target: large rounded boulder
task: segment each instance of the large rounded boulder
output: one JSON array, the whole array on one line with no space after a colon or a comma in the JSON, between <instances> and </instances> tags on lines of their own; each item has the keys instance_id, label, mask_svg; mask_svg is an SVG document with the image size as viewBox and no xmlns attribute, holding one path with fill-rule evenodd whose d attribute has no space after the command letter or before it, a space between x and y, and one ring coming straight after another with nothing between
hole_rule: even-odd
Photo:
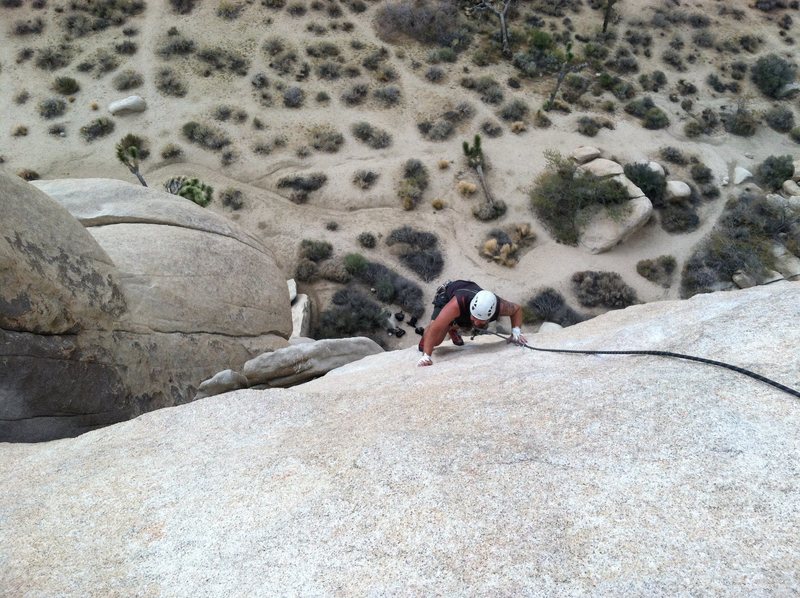
<instances>
[{"instance_id":1,"label":"large rounded boulder","mask_svg":"<svg viewBox=\"0 0 800 598\"><path fill-rule=\"evenodd\" d=\"M271 252L256 239L221 216L180 197L119 181L100 179L26 182L0 173L0 441L37 441L74 435L163 407L192 401L199 383L224 368L240 366L256 355L285 346L292 329L288 289Z\"/></svg>"}]
</instances>

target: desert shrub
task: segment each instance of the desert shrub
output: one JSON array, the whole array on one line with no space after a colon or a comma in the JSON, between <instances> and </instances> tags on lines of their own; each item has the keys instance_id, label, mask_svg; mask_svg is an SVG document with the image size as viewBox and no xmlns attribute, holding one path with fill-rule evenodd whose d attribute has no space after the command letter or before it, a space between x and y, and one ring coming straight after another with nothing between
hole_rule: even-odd
<instances>
[{"instance_id":1,"label":"desert shrub","mask_svg":"<svg viewBox=\"0 0 800 598\"><path fill-rule=\"evenodd\" d=\"M379 103L386 107L396 106L401 99L402 95L400 89L395 86L391 85L384 87L378 88L373 91L373 95Z\"/></svg>"},{"instance_id":2,"label":"desert shrub","mask_svg":"<svg viewBox=\"0 0 800 598\"><path fill-rule=\"evenodd\" d=\"M379 175L373 171L365 170L359 170L354 173L352 181L358 187L363 190L368 189L377 181Z\"/></svg>"},{"instance_id":3,"label":"desert shrub","mask_svg":"<svg viewBox=\"0 0 800 598\"><path fill-rule=\"evenodd\" d=\"M532 324L538 322L553 322L565 327L584 321L586 317L580 314L568 305L562 295L553 288L548 287L539 291L524 304L524 312L526 323Z\"/></svg>"},{"instance_id":4,"label":"desert shrub","mask_svg":"<svg viewBox=\"0 0 800 598\"><path fill-rule=\"evenodd\" d=\"M345 268L356 278L362 282L376 289L376 296L380 292L379 296L382 300L391 301L398 305L411 315L418 317L424 313L422 289L417 284L379 263L366 261L363 257L357 254L350 254L344 259ZM389 297L392 299L382 299Z\"/></svg>"},{"instance_id":5,"label":"desert shrub","mask_svg":"<svg viewBox=\"0 0 800 598\"><path fill-rule=\"evenodd\" d=\"M80 90L80 86L76 80L72 77L62 76L55 79L52 87L54 91L63 95L71 95L76 93Z\"/></svg>"},{"instance_id":6,"label":"desert shrub","mask_svg":"<svg viewBox=\"0 0 800 598\"><path fill-rule=\"evenodd\" d=\"M581 116L577 122L577 131L582 134L590 137L594 137L598 133L601 128L606 128L613 129L614 127L613 123L606 118L599 119L589 116Z\"/></svg>"},{"instance_id":7,"label":"desert shrub","mask_svg":"<svg viewBox=\"0 0 800 598\"><path fill-rule=\"evenodd\" d=\"M407 225L393 230L386 238L386 244L390 246L400 245L399 256L402 262L419 276L423 281L429 282L440 274L444 265L444 259L438 248L438 238L435 234L418 230Z\"/></svg>"},{"instance_id":8,"label":"desert shrub","mask_svg":"<svg viewBox=\"0 0 800 598\"><path fill-rule=\"evenodd\" d=\"M358 235L357 240L362 247L370 249L374 248L376 245L376 238L372 233L364 231Z\"/></svg>"},{"instance_id":9,"label":"desert shrub","mask_svg":"<svg viewBox=\"0 0 800 598\"><path fill-rule=\"evenodd\" d=\"M730 286L733 275L740 271L759 277L774 268L773 243L787 244L800 242L800 209L789 204L769 201L764 195L745 191L737 198L729 201L708 238L700 244L685 263L681 275L681 297L685 298L700 293L712 292Z\"/></svg>"},{"instance_id":10,"label":"desert shrub","mask_svg":"<svg viewBox=\"0 0 800 598\"><path fill-rule=\"evenodd\" d=\"M507 267L513 267L518 262L520 249L535 242L535 235L531 232L530 225L526 224L517 225L509 232L500 228L493 229L487 234L480 252L483 256L495 261Z\"/></svg>"},{"instance_id":11,"label":"desert shrub","mask_svg":"<svg viewBox=\"0 0 800 598\"><path fill-rule=\"evenodd\" d=\"M493 202L484 202L472 208L472 213L475 218L481 221L490 221L501 217L507 211L507 204L502 200L496 200Z\"/></svg>"},{"instance_id":12,"label":"desert shrub","mask_svg":"<svg viewBox=\"0 0 800 598\"><path fill-rule=\"evenodd\" d=\"M297 281L304 282L311 282L317 277L318 271L318 265L313 261L306 259L299 259L295 270L294 277Z\"/></svg>"},{"instance_id":13,"label":"desert shrub","mask_svg":"<svg viewBox=\"0 0 800 598\"><path fill-rule=\"evenodd\" d=\"M371 335L382 329L389 315L381 306L355 287L349 286L336 292L332 297L331 304L320 315L319 331L315 337L322 339L327 338L344 338L354 336Z\"/></svg>"},{"instance_id":14,"label":"desert shrub","mask_svg":"<svg viewBox=\"0 0 800 598\"><path fill-rule=\"evenodd\" d=\"M59 137L66 137L66 127L62 124L55 124L48 127L48 134Z\"/></svg>"},{"instance_id":15,"label":"desert shrub","mask_svg":"<svg viewBox=\"0 0 800 598\"><path fill-rule=\"evenodd\" d=\"M362 104L367 97L369 90L368 86L363 83L357 83L352 86L342 94L341 98L344 103L349 106L354 106Z\"/></svg>"},{"instance_id":16,"label":"desert shrub","mask_svg":"<svg viewBox=\"0 0 800 598\"><path fill-rule=\"evenodd\" d=\"M692 37L692 40L695 45L702 48L710 48L714 46L716 42L716 37L712 32L705 30L700 30L702 31L695 32Z\"/></svg>"},{"instance_id":17,"label":"desert shrub","mask_svg":"<svg viewBox=\"0 0 800 598\"><path fill-rule=\"evenodd\" d=\"M330 242L324 241L320 241L307 239L303 239L300 244L298 257L308 259L314 262L319 262L327 259L332 256L333 248Z\"/></svg>"},{"instance_id":18,"label":"desert shrub","mask_svg":"<svg viewBox=\"0 0 800 598\"><path fill-rule=\"evenodd\" d=\"M86 141L90 142L101 137L105 137L114 131L115 125L113 121L105 117L100 117L81 127L79 131L81 135Z\"/></svg>"},{"instance_id":19,"label":"desert shrub","mask_svg":"<svg viewBox=\"0 0 800 598\"><path fill-rule=\"evenodd\" d=\"M525 102L519 99L514 99L501 108L499 114L500 118L506 121L518 121L523 119L529 112L529 107Z\"/></svg>"},{"instance_id":20,"label":"desert shrub","mask_svg":"<svg viewBox=\"0 0 800 598\"><path fill-rule=\"evenodd\" d=\"M499 123L486 120L481 125L481 131L491 138L495 138L500 136L504 133L502 127Z\"/></svg>"},{"instance_id":21,"label":"desert shrub","mask_svg":"<svg viewBox=\"0 0 800 598\"><path fill-rule=\"evenodd\" d=\"M666 179L665 175L653 170L646 163L632 163L624 165L624 173L651 201L654 207L658 208L664 206L664 196L666 188Z\"/></svg>"},{"instance_id":22,"label":"desert shrub","mask_svg":"<svg viewBox=\"0 0 800 598\"><path fill-rule=\"evenodd\" d=\"M796 143L800 143L800 127L794 127L789 133L789 137Z\"/></svg>"},{"instance_id":23,"label":"desert shrub","mask_svg":"<svg viewBox=\"0 0 800 598\"><path fill-rule=\"evenodd\" d=\"M240 210L244 205L244 201L245 199L244 194L241 190L234 188L227 188L219 193L219 198L223 206L234 211Z\"/></svg>"},{"instance_id":24,"label":"desert shrub","mask_svg":"<svg viewBox=\"0 0 800 598\"><path fill-rule=\"evenodd\" d=\"M723 120L726 131L735 135L748 137L755 134L757 126L757 121L755 116L752 111L742 104L738 104L736 111L733 114L725 115Z\"/></svg>"},{"instance_id":25,"label":"desert shrub","mask_svg":"<svg viewBox=\"0 0 800 598\"><path fill-rule=\"evenodd\" d=\"M24 125L18 125L13 128L12 133L11 132L12 137L23 137L28 135L29 131L28 127Z\"/></svg>"},{"instance_id":26,"label":"desert shrub","mask_svg":"<svg viewBox=\"0 0 800 598\"><path fill-rule=\"evenodd\" d=\"M40 179L40 176L38 172L34 170L25 168L17 171L16 175L26 181L31 181Z\"/></svg>"},{"instance_id":27,"label":"desert shrub","mask_svg":"<svg viewBox=\"0 0 800 598\"><path fill-rule=\"evenodd\" d=\"M39 69L50 71L54 71L67 66L72 62L73 50L71 46L64 44L56 46L50 46L37 50L34 63Z\"/></svg>"},{"instance_id":28,"label":"desert shrub","mask_svg":"<svg viewBox=\"0 0 800 598\"><path fill-rule=\"evenodd\" d=\"M313 148L319 151L330 153L335 153L339 151L344 141L344 136L337 131L326 127L316 127L311 130L311 137L310 142Z\"/></svg>"},{"instance_id":29,"label":"desert shrub","mask_svg":"<svg viewBox=\"0 0 800 598\"><path fill-rule=\"evenodd\" d=\"M156 49L156 54L163 59L168 60L174 56L187 56L193 54L196 49L196 45L194 41L180 34L177 29L172 28L168 33L167 37Z\"/></svg>"},{"instance_id":30,"label":"desert shrub","mask_svg":"<svg viewBox=\"0 0 800 598\"><path fill-rule=\"evenodd\" d=\"M303 106L305 99L305 92L300 87L294 86L286 89L283 93L283 102L285 107L292 108L299 108Z\"/></svg>"},{"instance_id":31,"label":"desert shrub","mask_svg":"<svg viewBox=\"0 0 800 598\"><path fill-rule=\"evenodd\" d=\"M632 101L624 106L624 111L638 118L643 118L649 110L655 107L652 99L649 95Z\"/></svg>"},{"instance_id":32,"label":"desert shrub","mask_svg":"<svg viewBox=\"0 0 800 598\"><path fill-rule=\"evenodd\" d=\"M404 209L409 210L414 209L421 198L429 182L429 176L427 170L422 162L416 159L408 159L403 166L403 175L398 192L398 195L403 202Z\"/></svg>"},{"instance_id":33,"label":"desert shrub","mask_svg":"<svg viewBox=\"0 0 800 598\"><path fill-rule=\"evenodd\" d=\"M228 72L241 76L246 75L250 65L249 59L233 50L229 50L223 47L205 47L196 52L196 56L198 59L217 71Z\"/></svg>"},{"instance_id":34,"label":"desert shrub","mask_svg":"<svg viewBox=\"0 0 800 598\"><path fill-rule=\"evenodd\" d=\"M792 64L775 54L769 54L758 59L751 69L751 78L753 82L763 94L771 98L776 98L781 88L787 84L794 81L796 73L796 67Z\"/></svg>"},{"instance_id":35,"label":"desert shrub","mask_svg":"<svg viewBox=\"0 0 800 598\"><path fill-rule=\"evenodd\" d=\"M181 147L173 143L169 143L163 147L160 153L162 159L167 160L182 158L184 153Z\"/></svg>"},{"instance_id":36,"label":"desert shrub","mask_svg":"<svg viewBox=\"0 0 800 598\"><path fill-rule=\"evenodd\" d=\"M570 160L553 151L545 151L549 167L538 176L530 193L533 211L557 241L569 245L577 245L580 235L580 230L589 214L587 208L616 206L628 201L627 191L618 181L600 178L585 172L578 173L576 164Z\"/></svg>"},{"instance_id":37,"label":"desert shrub","mask_svg":"<svg viewBox=\"0 0 800 598\"><path fill-rule=\"evenodd\" d=\"M645 91L657 92L662 88L667 85L667 79L663 71L657 70L649 74L642 74L639 78L639 83Z\"/></svg>"},{"instance_id":38,"label":"desert shrub","mask_svg":"<svg viewBox=\"0 0 800 598\"><path fill-rule=\"evenodd\" d=\"M27 90L22 90L14 95L13 100L15 104L20 105L27 103L31 96Z\"/></svg>"},{"instance_id":39,"label":"desert shrub","mask_svg":"<svg viewBox=\"0 0 800 598\"><path fill-rule=\"evenodd\" d=\"M155 82L156 88L164 95L172 97L184 97L187 93L186 85L176 71L170 68L162 68L157 71Z\"/></svg>"},{"instance_id":40,"label":"desert shrub","mask_svg":"<svg viewBox=\"0 0 800 598\"><path fill-rule=\"evenodd\" d=\"M358 276L366 269L368 262L361 254L350 253L346 255L343 261L346 269L351 275Z\"/></svg>"},{"instance_id":41,"label":"desert shrub","mask_svg":"<svg viewBox=\"0 0 800 598\"><path fill-rule=\"evenodd\" d=\"M114 51L118 54L127 56L134 55L138 50L138 45L136 42L129 40L126 40L114 45Z\"/></svg>"},{"instance_id":42,"label":"desert shrub","mask_svg":"<svg viewBox=\"0 0 800 598\"><path fill-rule=\"evenodd\" d=\"M666 114L659 107L653 107L647 111L642 120L642 124L646 129L655 130L667 127L670 123L669 119Z\"/></svg>"},{"instance_id":43,"label":"desert shrub","mask_svg":"<svg viewBox=\"0 0 800 598\"><path fill-rule=\"evenodd\" d=\"M334 231L338 230L339 226L337 222L335 221L330 221L326 223L326 230L333 231Z\"/></svg>"},{"instance_id":44,"label":"desert shrub","mask_svg":"<svg viewBox=\"0 0 800 598\"><path fill-rule=\"evenodd\" d=\"M309 175L292 175L280 178L277 184L278 188L288 188L294 190L289 199L296 203L304 203L308 198L310 193L322 187L327 181L327 176L321 173L313 173Z\"/></svg>"},{"instance_id":45,"label":"desert shrub","mask_svg":"<svg viewBox=\"0 0 800 598\"><path fill-rule=\"evenodd\" d=\"M321 79L331 81L337 80L341 77L342 71L341 66L336 63L328 61L325 61L317 66L316 69L317 76Z\"/></svg>"},{"instance_id":46,"label":"desert shrub","mask_svg":"<svg viewBox=\"0 0 800 598\"><path fill-rule=\"evenodd\" d=\"M235 20L240 16L243 6L224 0L218 4L216 12L217 16L226 20Z\"/></svg>"},{"instance_id":47,"label":"desert shrub","mask_svg":"<svg viewBox=\"0 0 800 598\"><path fill-rule=\"evenodd\" d=\"M689 163L688 157L679 149L673 146L666 146L659 149L659 156L665 161L674 164L683 166Z\"/></svg>"},{"instance_id":48,"label":"desert shrub","mask_svg":"<svg viewBox=\"0 0 800 598\"><path fill-rule=\"evenodd\" d=\"M773 191L779 189L787 179L791 179L794 172L793 157L790 155L777 156L773 155L768 157L755 168L755 177L758 183Z\"/></svg>"},{"instance_id":49,"label":"desert shrub","mask_svg":"<svg viewBox=\"0 0 800 598\"><path fill-rule=\"evenodd\" d=\"M686 69L681 53L673 48L669 48L662 53L662 60L667 64L679 71L685 71Z\"/></svg>"},{"instance_id":50,"label":"desert shrub","mask_svg":"<svg viewBox=\"0 0 800 598\"><path fill-rule=\"evenodd\" d=\"M190 141L206 149L217 151L231 144L231 139L221 130L195 121L191 121L184 124L182 128L183 135Z\"/></svg>"},{"instance_id":51,"label":"desert shrub","mask_svg":"<svg viewBox=\"0 0 800 598\"><path fill-rule=\"evenodd\" d=\"M212 117L216 120L224 122L231 120L238 124L242 124L247 120L248 116L246 111L242 109L223 104L216 107L213 112Z\"/></svg>"},{"instance_id":52,"label":"desert shrub","mask_svg":"<svg viewBox=\"0 0 800 598\"><path fill-rule=\"evenodd\" d=\"M661 227L666 231L673 234L686 233L696 230L699 226L700 220L693 206L685 203L668 202L659 210Z\"/></svg>"},{"instance_id":53,"label":"desert shrub","mask_svg":"<svg viewBox=\"0 0 800 598\"><path fill-rule=\"evenodd\" d=\"M619 274L614 272L592 271L581 271L573 274L571 278L573 290L580 304L585 307L605 307L611 309L622 309L638 302L635 290L624 282Z\"/></svg>"},{"instance_id":54,"label":"desert shrub","mask_svg":"<svg viewBox=\"0 0 800 598\"><path fill-rule=\"evenodd\" d=\"M65 100L61 98L49 98L40 102L38 109L40 116L46 119L52 119L63 115L66 110L67 104Z\"/></svg>"},{"instance_id":55,"label":"desert shrub","mask_svg":"<svg viewBox=\"0 0 800 598\"><path fill-rule=\"evenodd\" d=\"M637 273L646 279L665 288L669 288L672 283L673 275L677 266L677 263L674 257L670 255L662 255L655 259L644 259L637 262L636 267Z\"/></svg>"},{"instance_id":56,"label":"desert shrub","mask_svg":"<svg viewBox=\"0 0 800 598\"><path fill-rule=\"evenodd\" d=\"M462 30L462 18L456 3L448 0L437 2L423 0L414 2L410 0L398 0L390 3L382 4L377 11L374 23L379 37L387 42L396 41L402 36L407 36L421 43L434 43L440 46L452 48L465 45L466 37Z\"/></svg>"},{"instance_id":57,"label":"desert shrub","mask_svg":"<svg viewBox=\"0 0 800 598\"><path fill-rule=\"evenodd\" d=\"M694 163L690 168L690 174L693 181L699 184L708 183L713 180L713 174L710 168L701 163Z\"/></svg>"},{"instance_id":58,"label":"desert shrub","mask_svg":"<svg viewBox=\"0 0 800 598\"><path fill-rule=\"evenodd\" d=\"M143 84L143 78L141 74L132 70L124 70L114 76L112 80L112 84L117 91L125 91L139 87Z\"/></svg>"},{"instance_id":59,"label":"desert shrub","mask_svg":"<svg viewBox=\"0 0 800 598\"><path fill-rule=\"evenodd\" d=\"M778 105L769 109L765 115L765 120L770 127L774 130L781 133L787 133L793 129L795 125L795 120L794 115L791 109L782 105Z\"/></svg>"},{"instance_id":60,"label":"desert shrub","mask_svg":"<svg viewBox=\"0 0 800 598\"><path fill-rule=\"evenodd\" d=\"M445 76L445 73L443 69L437 66L432 66L427 69L425 74L425 78L429 81L433 83L437 83L442 82Z\"/></svg>"},{"instance_id":61,"label":"desert shrub","mask_svg":"<svg viewBox=\"0 0 800 598\"><path fill-rule=\"evenodd\" d=\"M213 195L213 188L196 178L191 178L183 176L174 177L165 182L164 187L168 192L188 199L201 207L205 207L212 201Z\"/></svg>"},{"instance_id":62,"label":"desert shrub","mask_svg":"<svg viewBox=\"0 0 800 598\"><path fill-rule=\"evenodd\" d=\"M366 122L361 121L352 125L351 130L354 137L374 149L383 149L390 146L392 142L391 135L386 131L373 126Z\"/></svg>"},{"instance_id":63,"label":"desert shrub","mask_svg":"<svg viewBox=\"0 0 800 598\"><path fill-rule=\"evenodd\" d=\"M34 17L36 18L25 20L15 21L12 30L13 34L19 36L41 34L45 27L45 21L40 17Z\"/></svg>"}]
</instances>

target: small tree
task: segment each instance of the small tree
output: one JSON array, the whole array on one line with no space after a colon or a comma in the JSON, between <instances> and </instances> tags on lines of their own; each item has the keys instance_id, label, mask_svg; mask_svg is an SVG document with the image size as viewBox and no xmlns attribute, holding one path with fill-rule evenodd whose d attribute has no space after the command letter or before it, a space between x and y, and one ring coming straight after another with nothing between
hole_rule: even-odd
<instances>
[{"instance_id":1,"label":"small tree","mask_svg":"<svg viewBox=\"0 0 800 598\"><path fill-rule=\"evenodd\" d=\"M587 63L574 64L574 55L572 52L572 43L567 41L566 48L566 53L558 71L556 85L547 101L543 107L546 111L551 110L554 104L555 99L561 85L568 74L573 73L577 73L587 66Z\"/></svg>"},{"instance_id":2,"label":"small tree","mask_svg":"<svg viewBox=\"0 0 800 598\"><path fill-rule=\"evenodd\" d=\"M472 8L478 11L490 11L498 17L500 21L502 49L502 54L508 58L511 54L509 39L507 19L508 13L513 0L502 0L502 8L498 8L494 5L498 0L482 0Z\"/></svg>"},{"instance_id":3,"label":"small tree","mask_svg":"<svg viewBox=\"0 0 800 598\"><path fill-rule=\"evenodd\" d=\"M490 220L501 216L506 210L505 202L501 201L496 201L490 191L486 182L483 168L485 164L480 135L475 134L474 141L472 146L466 141L463 142L463 150L466 157L468 165L475 171L479 179L486 201L485 205L472 210L474 215L482 220Z\"/></svg>"},{"instance_id":4,"label":"small tree","mask_svg":"<svg viewBox=\"0 0 800 598\"><path fill-rule=\"evenodd\" d=\"M607 0L606 5L604 9L604 17L602 29L602 33L606 34L608 25L610 21L611 16L613 12L613 7L619 0Z\"/></svg>"},{"instance_id":5,"label":"small tree","mask_svg":"<svg viewBox=\"0 0 800 598\"><path fill-rule=\"evenodd\" d=\"M116 146L116 155L119 161L129 169L131 173L135 175L139 181L143 186L147 187L146 182L139 170L139 160L147 157L148 153L145 147L145 141L141 138L132 134L128 134L119 141Z\"/></svg>"}]
</instances>

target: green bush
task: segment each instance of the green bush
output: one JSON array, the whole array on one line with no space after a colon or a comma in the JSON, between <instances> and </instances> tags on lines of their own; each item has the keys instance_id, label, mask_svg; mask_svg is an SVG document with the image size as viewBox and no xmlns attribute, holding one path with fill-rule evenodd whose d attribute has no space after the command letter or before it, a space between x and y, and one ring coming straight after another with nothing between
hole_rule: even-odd
<instances>
[{"instance_id":1,"label":"green bush","mask_svg":"<svg viewBox=\"0 0 800 598\"><path fill-rule=\"evenodd\" d=\"M569 245L577 245L582 227L587 216L587 208L617 206L629 200L626 189L618 181L600 178L588 173L578 174L577 165L572 161L553 151L545 151L549 167L536 180L530 195L534 212L557 241Z\"/></svg>"},{"instance_id":2,"label":"green bush","mask_svg":"<svg viewBox=\"0 0 800 598\"><path fill-rule=\"evenodd\" d=\"M679 149L672 146L665 146L659 150L659 154L662 159L669 163L684 166L688 164L689 160L685 154Z\"/></svg>"},{"instance_id":3,"label":"green bush","mask_svg":"<svg viewBox=\"0 0 800 598\"><path fill-rule=\"evenodd\" d=\"M211 201L213 197L213 188L196 178L191 178L183 176L174 177L166 181L164 187L170 193L183 197L192 201L201 207L206 207Z\"/></svg>"},{"instance_id":4,"label":"green bush","mask_svg":"<svg viewBox=\"0 0 800 598\"><path fill-rule=\"evenodd\" d=\"M583 271L572 274L572 286L580 304L585 307L595 307L599 306L611 309L619 309L627 307L638 302L635 290L624 282L619 274L612 272L588 271Z\"/></svg>"},{"instance_id":5,"label":"green bush","mask_svg":"<svg viewBox=\"0 0 800 598\"><path fill-rule=\"evenodd\" d=\"M80 86L74 78L66 76L62 76L55 79L53 85L53 90L63 95L72 95L76 93L80 90Z\"/></svg>"},{"instance_id":6,"label":"green bush","mask_svg":"<svg viewBox=\"0 0 800 598\"><path fill-rule=\"evenodd\" d=\"M324 241L319 241L307 239L303 239L300 244L299 255L302 258L306 258L314 262L319 262L329 258L332 254L333 248L330 242Z\"/></svg>"},{"instance_id":7,"label":"green bush","mask_svg":"<svg viewBox=\"0 0 800 598\"><path fill-rule=\"evenodd\" d=\"M644 259L639 261L636 266L637 273L646 279L665 288L670 288L677 263L674 257L670 255L662 255L655 259Z\"/></svg>"},{"instance_id":8,"label":"green bush","mask_svg":"<svg viewBox=\"0 0 800 598\"><path fill-rule=\"evenodd\" d=\"M699 184L709 183L714 179L713 174L710 168L701 163L694 163L690 168L690 174L693 181Z\"/></svg>"},{"instance_id":9,"label":"green bush","mask_svg":"<svg viewBox=\"0 0 800 598\"><path fill-rule=\"evenodd\" d=\"M670 124L669 118L667 116L659 107L653 107L646 112L642 120L642 124L646 129L655 130L665 128Z\"/></svg>"},{"instance_id":10,"label":"green bush","mask_svg":"<svg viewBox=\"0 0 800 598\"><path fill-rule=\"evenodd\" d=\"M440 2L429 0L416 1L408 0L398 0L394 2L382 4L377 11L374 22L379 37L387 42L396 41L405 35L423 44L434 43L443 47L461 49L467 46L467 39L464 33L463 18L456 2L447 0Z\"/></svg>"},{"instance_id":11,"label":"green bush","mask_svg":"<svg viewBox=\"0 0 800 598\"><path fill-rule=\"evenodd\" d=\"M700 220L693 206L680 203L671 202L666 204L659 210L661 227L668 232L673 234L690 232L696 230L699 226Z\"/></svg>"},{"instance_id":12,"label":"green bush","mask_svg":"<svg viewBox=\"0 0 800 598\"><path fill-rule=\"evenodd\" d=\"M784 181L792 178L794 171L793 157L791 155L773 156L768 157L756 167L755 173L755 177L758 183L773 191L780 189Z\"/></svg>"},{"instance_id":13,"label":"green bush","mask_svg":"<svg viewBox=\"0 0 800 598\"><path fill-rule=\"evenodd\" d=\"M360 254L351 253L346 255L344 259L344 264L347 271L354 276L358 276L367 266L368 261Z\"/></svg>"},{"instance_id":14,"label":"green bush","mask_svg":"<svg viewBox=\"0 0 800 598\"><path fill-rule=\"evenodd\" d=\"M728 115L724 120L725 129L730 133L735 135L748 137L755 134L757 126L757 122L755 117L751 110L740 104L732 115Z\"/></svg>"},{"instance_id":15,"label":"green bush","mask_svg":"<svg viewBox=\"0 0 800 598\"><path fill-rule=\"evenodd\" d=\"M777 98L778 93L782 87L794 81L796 73L796 67L792 64L775 54L769 54L758 59L751 69L751 78L753 82L763 94L771 98Z\"/></svg>"},{"instance_id":16,"label":"green bush","mask_svg":"<svg viewBox=\"0 0 800 598\"><path fill-rule=\"evenodd\" d=\"M665 175L653 170L646 163L632 163L624 165L624 173L651 201L654 207L658 208L664 206L664 196L666 188L666 179Z\"/></svg>"}]
</instances>

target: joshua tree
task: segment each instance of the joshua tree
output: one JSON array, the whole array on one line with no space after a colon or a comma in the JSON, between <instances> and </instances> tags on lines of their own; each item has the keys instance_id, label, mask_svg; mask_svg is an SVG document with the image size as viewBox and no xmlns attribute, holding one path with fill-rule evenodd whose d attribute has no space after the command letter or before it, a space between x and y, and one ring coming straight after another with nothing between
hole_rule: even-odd
<instances>
[{"instance_id":1,"label":"joshua tree","mask_svg":"<svg viewBox=\"0 0 800 598\"><path fill-rule=\"evenodd\" d=\"M145 141L141 138L132 134L128 134L119 141L116 146L116 154L119 161L129 169L131 173L135 175L139 181L143 186L147 187L146 182L139 170L139 160L146 158L149 153L145 148Z\"/></svg>"},{"instance_id":2,"label":"joshua tree","mask_svg":"<svg viewBox=\"0 0 800 598\"><path fill-rule=\"evenodd\" d=\"M482 0L472 8L473 10L482 11L488 10L495 14L500 20L502 51L503 55L508 57L511 53L508 32L507 16L513 0L502 0L502 8L498 9L495 5L499 0Z\"/></svg>"},{"instance_id":3,"label":"joshua tree","mask_svg":"<svg viewBox=\"0 0 800 598\"><path fill-rule=\"evenodd\" d=\"M547 101L543 107L546 111L551 110L560 87L567 75L574 72L578 72L587 66L587 63L574 64L574 55L572 52L572 43L567 41L565 57L561 63L557 77L556 85Z\"/></svg>"},{"instance_id":4,"label":"joshua tree","mask_svg":"<svg viewBox=\"0 0 800 598\"><path fill-rule=\"evenodd\" d=\"M606 5L604 9L604 17L602 29L602 33L606 33L607 29L611 16L613 7L619 0L607 0Z\"/></svg>"},{"instance_id":5,"label":"joshua tree","mask_svg":"<svg viewBox=\"0 0 800 598\"><path fill-rule=\"evenodd\" d=\"M476 134L474 138L474 143L471 147L467 141L463 141L463 149L464 153L467 158L468 165L475 170L477 174L486 199L489 204L494 204L494 200L487 186L483 172L484 158L481 146L481 136Z\"/></svg>"}]
</instances>

